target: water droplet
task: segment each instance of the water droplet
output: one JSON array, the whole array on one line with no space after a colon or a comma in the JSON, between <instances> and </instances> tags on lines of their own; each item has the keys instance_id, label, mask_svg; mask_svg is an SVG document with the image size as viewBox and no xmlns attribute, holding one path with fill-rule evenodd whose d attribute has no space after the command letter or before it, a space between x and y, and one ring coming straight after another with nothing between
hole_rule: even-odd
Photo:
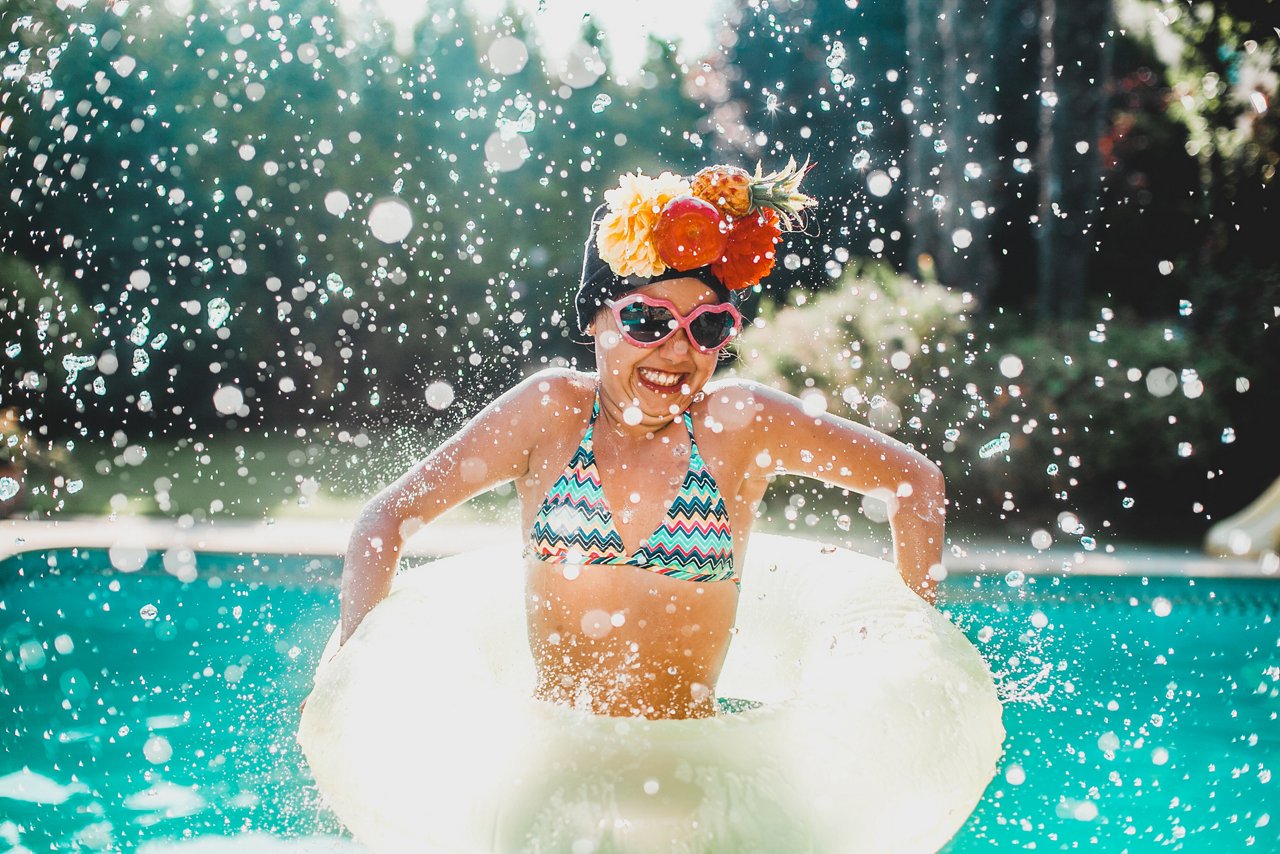
<instances>
[{"instance_id":1,"label":"water droplet","mask_svg":"<svg viewBox=\"0 0 1280 854\"><path fill-rule=\"evenodd\" d=\"M944 431L944 437L947 441L954 442L960 438L960 431L955 428L949 428Z\"/></svg>"},{"instance_id":2,"label":"water droplet","mask_svg":"<svg viewBox=\"0 0 1280 854\"><path fill-rule=\"evenodd\" d=\"M852 157L852 164L854 169L862 170L868 167L871 158L870 153L864 149L859 151Z\"/></svg>"},{"instance_id":3,"label":"water droplet","mask_svg":"<svg viewBox=\"0 0 1280 854\"><path fill-rule=\"evenodd\" d=\"M1186 458L1192 456L1194 452L1193 444L1189 442L1180 442L1177 447L1177 453L1179 457Z\"/></svg>"},{"instance_id":4,"label":"water droplet","mask_svg":"<svg viewBox=\"0 0 1280 854\"><path fill-rule=\"evenodd\" d=\"M888 195L892 190L893 184L892 180L888 174L882 171L877 170L870 173L867 179L867 187L869 192L874 196L881 197Z\"/></svg>"},{"instance_id":5,"label":"water droplet","mask_svg":"<svg viewBox=\"0 0 1280 854\"><path fill-rule=\"evenodd\" d=\"M1007 586L1014 588L1021 587L1025 581L1025 573L1019 570L1013 570L1005 575L1005 582Z\"/></svg>"},{"instance_id":6,"label":"water droplet","mask_svg":"<svg viewBox=\"0 0 1280 854\"><path fill-rule=\"evenodd\" d=\"M1136 501L1131 497L1124 497L1121 502L1121 506L1125 509L1129 509L1133 507Z\"/></svg>"},{"instance_id":7,"label":"water droplet","mask_svg":"<svg viewBox=\"0 0 1280 854\"><path fill-rule=\"evenodd\" d=\"M1010 433L1003 432L995 438L990 440L982 445L979 449L978 453L981 458L986 459L1007 453L1010 449Z\"/></svg>"},{"instance_id":8,"label":"water droplet","mask_svg":"<svg viewBox=\"0 0 1280 854\"><path fill-rule=\"evenodd\" d=\"M1050 463L1046 468L1046 473L1051 476L1056 476L1059 472L1059 466L1055 463Z\"/></svg>"},{"instance_id":9,"label":"water droplet","mask_svg":"<svg viewBox=\"0 0 1280 854\"><path fill-rule=\"evenodd\" d=\"M1012 379L1021 375L1024 369L1024 364L1020 357L1012 354L1009 354L1002 357L999 361L999 369L1002 375L1007 378Z\"/></svg>"},{"instance_id":10,"label":"water droplet","mask_svg":"<svg viewBox=\"0 0 1280 854\"><path fill-rule=\"evenodd\" d=\"M83 487L83 481L79 480L73 480L66 483L66 491L70 494L77 494Z\"/></svg>"},{"instance_id":11,"label":"water droplet","mask_svg":"<svg viewBox=\"0 0 1280 854\"><path fill-rule=\"evenodd\" d=\"M1179 302L1179 315L1184 317L1189 316L1193 313L1193 307L1191 301L1186 299L1181 299Z\"/></svg>"},{"instance_id":12,"label":"water droplet","mask_svg":"<svg viewBox=\"0 0 1280 854\"><path fill-rule=\"evenodd\" d=\"M831 48L826 59L826 64L828 68L834 69L840 66L846 58L846 51L842 42L835 39L832 43Z\"/></svg>"},{"instance_id":13,"label":"water droplet","mask_svg":"<svg viewBox=\"0 0 1280 854\"><path fill-rule=\"evenodd\" d=\"M972 244L973 240L972 233L967 229L960 228L954 231L952 235L952 242L955 247L959 249L966 249Z\"/></svg>"},{"instance_id":14,"label":"water droplet","mask_svg":"<svg viewBox=\"0 0 1280 854\"><path fill-rule=\"evenodd\" d=\"M444 410L453 403L455 396L454 390L450 384L441 380L432 381L426 388L425 393L426 401L431 408L438 410Z\"/></svg>"},{"instance_id":15,"label":"water droplet","mask_svg":"<svg viewBox=\"0 0 1280 854\"><path fill-rule=\"evenodd\" d=\"M227 299L220 297L215 297L208 302L207 307L208 318L207 324L210 329L220 329L229 317L231 312L231 307Z\"/></svg>"},{"instance_id":16,"label":"water droplet","mask_svg":"<svg viewBox=\"0 0 1280 854\"><path fill-rule=\"evenodd\" d=\"M237 414L243 404L243 392L237 387L233 385L228 385L217 388L211 397L216 411L220 414L228 416Z\"/></svg>"},{"instance_id":17,"label":"water droplet","mask_svg":"<svg viewBox=\"0 0 1280 854\"><path fill-rule=\"evenodd\" d=\"M158 765L168 762L172 757L172 746L166 737L157 734L149 737L143 747L143 753L148 762ZM153 619L155 614L155 608L151 606L145 606L152 609L152 616L143 618Z\"/></svg>"},{"instance_id":18,"label":"water droplet","mask_svg":"<svg viewBox=\"0 0 1280 854\"><path fill-rule=\"evenodd\" d=\"M1043 105L1051 108L1056 106L1058 102L1058 97L1056 92L1050 90L1041 92L1040 100Z\"/></svg>"},{"instance_id":19,"label":"water droplet","mask_svg":"<svg viewBox=\"0 0 1280 854\"><path fill-rule=\"evenodd\" d=\"M1178 375L1166 367L1155 367L1148 372L1146 378L1146 385L1150 394L1157 397L1165 397L1170 395L1177 389L1179 382Z\"/></svg>"},{"instance_id":20,"label":"water droplet","mask_svg":"<svg viewBox=\"0 0 1280 854\"><path fill-rule=\"evenodd\" d=\"M337 293L343 290L344 286L343 278L337 273L329 273L326 277L326 286L330 292Z\"/></svg>"},{"instance_id":21,"label":"water droplet","mask_svg":"<svg viewBox=\"0 0 1280 854\"><path fill-rule=\"evenodd\" d=\"M939 211L946 207L947 201L946 197L942 194L935 192L931 198L931 206L935 211Z\"/></svg>"},{"instance_id":22,"label":"water droplet","mask_svg":"<svg viewBox=\"0 0 1280 854\"><path fill-rule=\"evenodd\" d=\"M154 620L158 615L158 608L153 604L146 604L141 607L139 611L139 616L145 620Z\"/></svg>"},{"instance_id":23,"label":"water droplet","mask_svg":"<svg viewBox=\"0 0 1280 854\"><path fill-rule=\"evenodd\" d=\"M1096 541L1093 537L1087 536L1080 537L1081 546L1087 551L1092 551L1096 549Z\"/></svg>"},{"instance_id":24,"label":"water droplet","mask_svg":"<svg viewBox=\"0 0 1280 854\"><path fill-rule=\"evenodd\" d=\"M1014 170L1020 174L1028 174L1032 169L1032 161L1027 158L1015 158L1012 163Z\"/></svg>"},{"instance_id":25,"label":"water droplet","mask_svg":"<svg viewBox=\"0 0 1280 854\"><path fill-rule=\"evenodd\" d=\"M94 357L85 355L65 355L62 360L62 367L68 372L68 382L73 382L79 371L87 369L96 365L96 360Z\"/></svg>"},{"instance_id":26,"label":"water droplet","mask_svg":"<svg viewBox=\"0 0 1280 854\"><path fill-rule=\"evenodd\" d=\"M150 365L150 356L144 349L138 349L133 352L132 361L132 373L135 377L145 372Z\"/></svg>"},{"instance_id":27,"label":"water droplet","mask_svg":"<svg viewBox=\"0 0 1280 854\"><path fill-rule=\"evenodd\" d=\"M1157 597L1152 600L1151 607L1153 612L1156 616L1161 618L1169 616L1172 610L1172 602L1168 599L1164 597Z\"/></svg>"},{"instance_id":28,"label":"water droplet","mask_svg":"<svg viewBox=\"0 0 1280 854\"><path fill-rule=\"evenodd\" d=\"M863 136L871 136L874 130L873 124L869 121L865 120L859 120L856 125L857 132Z\"/></svg>"},{"instance_id":29,"label":"water droplet","mask_svg":"<svg viewBox=\"0 0 1280 854\"><path fill-rule=\"evenodd\" d=\"M13 478L5 476L0 478L0 501L8 501L18 494L21 488L21 484Z\"/></svg>"},{"instance_id":30,"label":"water droplet","mask_svg":"<svg viewBox=\"0 0 1280 854\"><path fill-rule=\"evenodd\" d=\"M367 223L374 237L384 243L399 243L408 235L413 226L412 212L406 203L397 198L386 198L378 201L370 208Z\"/></svg>"},{"instance_id":31,"label":"water droplet","mask_svg":"<svg viewBox=\"0 0 1280 854\"><path fill-rule=\"evenodd\" d=\"M976 179L982 176L983 171L981 165L976 162L967 162L964 167L964 175L966 179Z\"/></svg>"},{"instance_id":32,"label":"water droplet","mask_svg":"<svg viewBox=\"0 0 1280 854\"><path fill-rule=\"evenodd\" d=\"M939 154L945 154L948 149L947 143L941 139L935 139L933 145L934 151Z\"/></svg>"},{"instance_id":33,"label":"water droplet","mask_svg":"<svg viewBox=\"0 0 1280 854\"><path fill-rule=\"evenodd\" d=\"M5 351L6 355L10 358L16 358L21 352L22 348L20 343L12 343L6 346Z\"/></svg>"},{"instance_id":34,"label":"water droplet","mask_svg":"<svg viewBox=\"0 0 1280 854\"><path fill-rule=\"evenodd\" d=\"M1221 436L1221 442L1224 444L1230 444L1235 442L1236 436L1234 428L1228 427L1223 429Z\"/></svg>"},{"instance_id":35,"label":"water droplet","mask_svg":"<svg viewBox=\"0 0 1280 854\"><path fill-rule=\"evenodd\" d=\"M595 97L591 106L592 112L597 114L601 113L609 107L612 103L612 98L608 94L602 93Z\"/></svg>"},{"instance_id":36,"label":"water droplet","mask_svg":"<svg viewBox=\"0 0 1280 854\"><path fill-rule=\"evenodd\" d=\"M507 75L515 74L524 68L529 58L529 53L525 44L519 39L513 36L505 36L496 40L490 47L487 54L488 63L496 73Z\"/></svg>"},{"instance_id":37,"label":"water droplet","mask_svg":"<svg viewBox=\"0 0 1280 854\"><path fill-rule=\"evenodd\" d=\"M324 201L324 207L330 213L336 216L342 216L350 207L350 199L347 193L340 190L333 190L326 194Z\"/></svg>"}]
</instances>

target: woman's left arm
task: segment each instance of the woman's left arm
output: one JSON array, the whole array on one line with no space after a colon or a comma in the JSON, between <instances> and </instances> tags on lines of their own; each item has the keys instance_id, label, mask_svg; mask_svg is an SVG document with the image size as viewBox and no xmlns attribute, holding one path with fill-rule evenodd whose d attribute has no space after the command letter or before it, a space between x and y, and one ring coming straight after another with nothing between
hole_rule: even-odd
<instances>
[{"instance_id":1,"label":"woman's left arm","mask_svg":"<svg viewBox=\"0 0 1280 854\"><path fill-rule=\"evenodd\" d=\"M930 569L941 562L945 519L945 489L941 469L927 458L901 442L862 425L828 413L806 414L800 399L756 383L735 382L722 389L708 392L712 397L711 413L726 405L755 412L752 424L755 450L753 463L763 475L784 472L816 478L838 487L863 494L876 492L887 501L893 540L895 564L909 587L931 604L936 602L936 582L930 575Z\"/></svg>"}]
</instances>

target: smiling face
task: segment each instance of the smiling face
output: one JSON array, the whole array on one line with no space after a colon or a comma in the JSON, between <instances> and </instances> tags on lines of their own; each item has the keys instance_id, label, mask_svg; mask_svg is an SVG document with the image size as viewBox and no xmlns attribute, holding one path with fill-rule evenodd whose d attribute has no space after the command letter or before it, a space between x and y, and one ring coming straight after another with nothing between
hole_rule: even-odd
<instances>
[{"instance_id":1,"label":"smiling face","mask_svg":"<svg viewBox=\"0 0 1280 854\"><path fill-rule=\"evenodd\" d=\"M717 361L717 355L702 352L690 344L685 330L681 329L656 347L644 348L630 344L620 333L612 312L606 309L598 313L590 331L594 334L597 363L599 369L602 402L611 413L624 423L634 426L654 427L666 423L685 410L711 377ZM720 301L715 293L695 277L661 281L638 289L638 293L670 301L683 316L699 306ZM634 425L634 413L629 418L624 414L632 407L638 408L642 419Z\"/></svg>"}]
</instances>

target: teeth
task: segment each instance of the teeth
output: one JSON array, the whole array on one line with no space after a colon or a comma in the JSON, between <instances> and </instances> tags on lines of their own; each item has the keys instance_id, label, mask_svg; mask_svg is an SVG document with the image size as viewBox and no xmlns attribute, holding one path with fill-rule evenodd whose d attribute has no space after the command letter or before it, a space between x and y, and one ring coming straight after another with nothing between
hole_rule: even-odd
<instances>
[{"instance_id":1,"label":"teeth","mask_svg":"<svg viewBox=\"0 0 1280 854\"><path fill-rule=\"evenodd\" d=\"M665 386L675 386L680 380L680 375L657 371L650 369L641 369L640 373L646 380L656 385Z\"/></svg>"}]
</instances>

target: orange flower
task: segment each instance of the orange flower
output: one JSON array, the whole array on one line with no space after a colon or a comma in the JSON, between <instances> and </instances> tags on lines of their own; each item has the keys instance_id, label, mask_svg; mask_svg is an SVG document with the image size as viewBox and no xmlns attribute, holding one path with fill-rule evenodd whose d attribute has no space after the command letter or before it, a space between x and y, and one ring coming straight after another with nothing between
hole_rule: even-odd
<instances>
[{"instance_id":1,"label":"orange flower","mask_svg":"<svg viewBox=\"0 0 1280 854\"><path fill-rule=\"evenodd\" d=\"M772 271L775 261L775 247L781 236L778 214L773 209L764 208L749 216L734 220L728 232L726 248L721 259L711 264L712 271L729 289L736 290L753 287Z\"/></svg>"},{"instance_id":2,"label":"orange flower","mask_svg":"<svg viewBox=\"0 0 1280 854\"><path fill-rule=\"evenodd\" d=\"M606 192L604 196L610 210L601 221L597 231L596 241L600 256L618 276L650 277L662 274L667 269L652 241L652 232L662 210L671 199L689 192L688 181L667 171L653 178L637 172L622 176L619 186Z\"/></svg>"}]
</instances>

